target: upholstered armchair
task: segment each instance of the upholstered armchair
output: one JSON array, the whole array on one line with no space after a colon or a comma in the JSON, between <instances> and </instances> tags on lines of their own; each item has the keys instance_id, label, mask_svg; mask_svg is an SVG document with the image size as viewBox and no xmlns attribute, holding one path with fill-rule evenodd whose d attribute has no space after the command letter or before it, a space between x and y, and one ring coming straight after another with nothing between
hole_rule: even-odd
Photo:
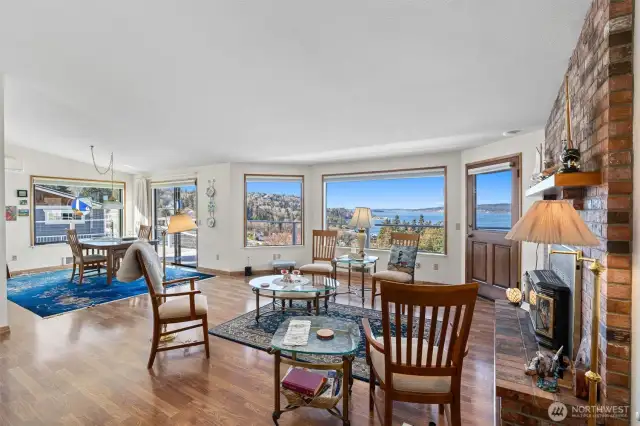
<instances>
[{"instance_id":1,"label":"upholstered armchair","mask_svg":"<svg viewBox=\"0 0 640 426\"><path fill-rule=\"evenodd\" d=\"M150 355L147 368L152 368L157 352L165 351L193 346L204 345L207 359L209 355L208 323L207 318L208 308L206 296L202 295L200 291L195 288L196 277L183 278L169 281L163 281L162 265L158 255L150 244L142 241L133 243L127 251L117 274L118 281L131 282L144 275L150 294L153 312L153 335ZM159 346L162 337L175 333L201 327L203 334L203 340L169 346ZM164 287L188 281L190 286L189 290L173 293L166 292ZM166 331L167 324L198 321L196 324L177 329Z\"/></svg>"}]
</instances>

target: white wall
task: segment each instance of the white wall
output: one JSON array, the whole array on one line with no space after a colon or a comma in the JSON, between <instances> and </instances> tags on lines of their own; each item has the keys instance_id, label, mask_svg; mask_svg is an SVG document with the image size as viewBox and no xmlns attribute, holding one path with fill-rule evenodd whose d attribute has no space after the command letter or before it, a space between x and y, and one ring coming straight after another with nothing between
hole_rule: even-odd
<instances>
[{"instance_id":1,"label":"white wall","mask_svg":"<svg viewBox=\"0 0 640 426\"><path fill-rule=\"evenodd\" d=\"M0 327L8 326L8 311L6 277L6 273L0 273ZM4 157L5 144L4 143L4 84L3 75L0 73L0 154ZM0 230L0 264L5 263L6 253L6 232L4 215L2 215ZM5 177L4 168L4 159L3 162L3 171L0 177L0 211L4 211L4 201L5 197L4 186Z\"/></svg>"},{"instance_id":2,"label":"white wall","mask_svg":"<svg viewBox=\"0 0 640 426\"><path fill-rule=\"evenodd\" d=\"M27 189L31 198L30 177L32 175L87 179L107 179L97 173L92 164L67 159L13 145L6 143L5 148L5 155L13 157L21 163L24 169L23 173L5 172L6 205L20 206L15 192L19 189ZM62 257L71 256L68 244L51 244L32 247L30 238L32 216L27 217L18 217L16 221L6 222L6 257L11 271L56 266L62 264ZM133 175L125 173L115 172L115 180L126 182L125 211L125 233L133 232ZM90 152L87 146L87 156L90 160ZM10 261L15 254L17 261Z\"/></svg>"},{"instance_id":3,"label":"white wall","mask_svg":"<svg viewBox=\"0 0 640 426\"><path fill-rule=\"evenodd\" d=\"M459 193L461 205L464 210L466 194L466 164L499 157L521 154L522 196L522 211L523 215L535 201L542 199L542 196L532 197L525 197L525 193L531 184L530 177L535 166L536 149L545 139L544 130L536 131L501 140L475 148L462 151L461 158L460 178L464 186ZM535 268L536 244L530 243L522 243L521 262L521 273ZM461 231L459 244L463 249L466 242L466 233ZM462 229L467 230L466 214L462 214ZM543 266L542 247L539 252L539 267Z\"/></svg>"},{"instance_id":4,"label":"white wall","mask_svg":"<svg viewBox=\"0 0 640 426\"><path fill-rule=\"evenodd\" d=\"M633 118L633 155L634 159L633 182L633 224L632 261L632 300L631 355L631 424L639 424L638 413L640 409L640 337L639 333L640 329L640 237L636 233L640 228L640 169L636 167L640 154L640 51L640 19L636 18L634 22L634 52L633 57L634 81Z\"/></svg>"},{"instance_id":5,"label":"white wall","mask_svg":"<svg viewBox=\"0 0 640 426\"><path fill-rule=\"evenodd\" d=\"M312 180L306 184L307 192L312 198L312 206L311 229L320 229L322 225L322 213L324 208L322 197L322 174L351 173L368 171L447 166L447 212L447 255L420 253L418 257L421 267L416 270L416 280L451 284L462 283L464 279L463 260L463 254L460 244L460 235L461 231L456 229L456 224L461 224L463 213L463 209L459 195L461 185L460 176L460 152L446 153L363 161L342 163L335 163L312 166ZM388 251L366 249L368 254L379 256L378 270L383 270L388 262ZM346 253L346 249L339 249L340 254ZM434 264L438 264L438 270L434 270Z\"/></svg>"}]
</instances>

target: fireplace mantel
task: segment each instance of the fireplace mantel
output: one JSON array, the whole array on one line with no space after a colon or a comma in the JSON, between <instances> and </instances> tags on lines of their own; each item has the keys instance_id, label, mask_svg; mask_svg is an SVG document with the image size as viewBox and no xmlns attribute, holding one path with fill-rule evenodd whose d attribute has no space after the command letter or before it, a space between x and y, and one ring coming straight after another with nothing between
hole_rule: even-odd
<instances>
[{"instance_id":1,"label":"fireplace mantel","mask_svg":"<svg viewBox=\"0 0 640 426\"><path fill-rule=\"evenodd\" d=\"M529 197L539 195L554 195L564 188L581 188L591 186L596 186L602 184L602 175L600 171L593 172L559 173L553 175L531 187L525 193L526 197Z\"/></svg>"}]
</instances>

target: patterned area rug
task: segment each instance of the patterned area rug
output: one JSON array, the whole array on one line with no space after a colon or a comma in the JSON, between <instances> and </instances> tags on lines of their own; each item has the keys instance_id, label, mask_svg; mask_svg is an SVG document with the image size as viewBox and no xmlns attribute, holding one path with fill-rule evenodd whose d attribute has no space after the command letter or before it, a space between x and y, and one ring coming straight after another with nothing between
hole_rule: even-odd
<instances>
[{"instance_id":1,"label":"patterned area rug","mask_svg":"<svg viewBox=\"0 0 640 426\"><path fill-rule=\"evenodd\" d=\"M282 322L291 317L309 315L298 311L288 311L284 313L277 313L261 317L258 324L255 320L255 309L209 330L210 334L248 346L265 351L269 350L272 337ZM368 318L375 337L382 336L382 315L381 311L353 306L334 303L329 303L328 317L350 320L358 324L360 328L361 340L353 364L353 372L354 378L364 381L369 381L369 369L366 363L366 355L364 331L362 327L362 318ZM297 360L311 362L341 362L339 357L319 355L299 355ZM261 314L271 312L271 303L260 308ZM407 317L402 315L403 323L402 328L403 336L406 336L406 327ZM429 336L430 321L426 321L425 328L425 336ZM418 320L415 319L413 335L417 337ZM437 338L440 329L440 320L435 333ZM395 330L395 325L392 319L392 330ZM322 309L320 315L325 315ZM287 357L287 352L282 354Z\"/></svg>"},{"instance_id":2,"label":"patterned area rug","mask_svg":"<svg viewBox=\"0 0 640 426\"><path fill-rule=\"evenodd\" d=\"M148 289L143 277L131 283L122 283L114 278L111 285L107 285L104 272L100 276L94 275L84 278L82 286L77 284L77 274L73 283L69 282L72 270L62 270L13 277L7 281L8 299L22 307L44 318L119 300L147 293ZM214 276L200 273L194 269L173 267L167 266L167 280L196 276L201 280Z\"/></svg>"}]
</instances>

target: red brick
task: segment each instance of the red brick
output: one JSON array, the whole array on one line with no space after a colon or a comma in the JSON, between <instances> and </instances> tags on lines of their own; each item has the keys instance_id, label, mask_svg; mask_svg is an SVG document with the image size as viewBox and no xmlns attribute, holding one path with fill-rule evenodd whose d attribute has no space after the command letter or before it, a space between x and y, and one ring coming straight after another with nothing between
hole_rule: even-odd
<instances>
[{"instance_id":1,"label":"red brick","mask_svg":"<svg viewBox=\"0 0 640 426\"><path fill-rule=\"evenodd\" d=\"M633 12L633 4L631 0L623 0L619 1L611 1L609 4L609 14L610 18L618 17L630 14Z\"/></svg>"},{"instance_id":2,"label":"red brick","mask_svg":"<svg viewBox=\"0 0 640 426\"><path fill-rule=\"evenodd\" d=\"M610 181L608 184L608 194L631 194L633 191L633 182L629 181L623 182L614 181Z\"/></svg>"},{"instance_id":3,"label":"red brick","mask_svg":"<svg viewBox=\"0 0 640 426\"><path fill-rule=\"evenodd\" d=\"M607 228L607 232L606 236L608 240L625 241L631 241L631 230L629 226L619 225L609 225Z\"/></svg>"},{"instance_id":4,"label":"red brick","mask_svg":"<svg viewBox=\"0 0 640 426\"><path fill-rule=\"evenodd\" d=\"M610 91L629 90L633 89L633 75L631 74L622 75L614 76L609 79L609 87Z\"/></svg>"},{"instance_id":5,"label":"red brick","mask_svg":"<svg viewBox=\"0 0 640 426\"><path fill-rule=\"evenodd\" d=\"M607 208L616 210L630 210L632 207L631 199L627 196L609 196L607 199Z\"/></svg>"},{"instance_id":6,"label":"red brick","mask_svg":"<svg viewBox=\"0 0 640 426\"><path fill-rule=\"evenodd\" d=\"M632 134L632 124L631 120L620 121L610 122L608 126L609 134L611 136L615 136L627 134Z\"/></svg>"},{"instance_id":7,"label":"red brick","mask_svg":"<svg viewBox=\"0 0 640 426\"><path fill-rule=\"evenodd\" d=\"M609 121L627 120L632 118L632 108L629 104L629 106L611 106L608 112Z\"/></svg>"},{"instance_id":8,"label":"red brick","mask_svg":"<svg viewBox=\"0 0 640 426\"><path fill-rule=\"evenodd\" d=\"M630 90L625 90L623 91L613 92L609 94L609 100L611 104L623 104L632 103L633 99L633 92ZM625 48L628 46L624 46Z\"/></svg>"},{"instance_id":9,"label":"red brick","mask_svg":"<svg viewBox=\"0 0 640 426\"><path fill-rule=\"evenodd\" d=\"M612 357L619 358L625 360L630 360L630 346L627 344L621 344L609 342L607 345L607 354Z\"/></svg>"},{"instance_id":10,"label":"red brick","mask_svg":"<svg viewBox=\"0 0 640 426\"><path fill-rule=\"evenodd\" d=\"M606 372L606 381L608 389L612 389L608 386L614 385L624 387L629 387L630 382L630 378L628 375L611 372Z\"/></svg>"},{"instance_id":11,"label":"red brick","mask_svg":"<svg viewBox=\"0 0 640 426\"><path fill-rule=\"evenodd\" d=\"M627 300L618 300L609 298L607 301L607 313L614 313L627 315L631 314L631 302Z\"/></svg>"},{"instance_id":12,"label":"red brick","mask_svg":"<svg viewBox=\"0 0 640 426\"><path fill-rule=\"evenodd\" d=\"M630 315L625 315L615 314L607 312L606 319L606 323L607 327L611 327L618 328L626 330L631 330L631 319Z\"/></svg>"},{"instance_id":13,"label":"red brick","mask_svg":"<svg viewBox=\"0 0 640 426\"><path fill-rule=\"evenodd\" d=\"M604 263L605 267L615 269L627 269L631 268L631 257L622 255L612 255L610 254L606 256Z\"/></svg>"},{"instance_id":14,"label":"red brick","mask_svg":"<svg viewBox=\"0 0 640 426\"><path fill-rule=\"evenodd\" d=\"M627 284L631 284L631 270L615 269L607 269L605 272L607 282L610 284L612 283Z\"/></svg>"},{"instance_id":15,"label":"red brick","mask_svg":"<svg viewBox=\"0 0 640 426\"><path fill-rule=\"evenodd\" d=\"M627 135L625 136L610 137L607 141L607 150L613 151L614 150L624 150L632 148L632 136Z\"/></svg>"},{"instance_id":16,"label":"red brick","mask_svg":"<svg viewBox=\"0 0 640 426\"><path fill-rule=\"evenodd\" d=\"M606 293L607 297L611 298L626 299L631 299L631 286L627 285L620 284L614 283L606 283Z\"/></svg>"},{"instance_id":17,"label":"red brick","mask_svg":"<svg viewBox=\"0 0 640 426\"><path fill-rule=\"evenodd\" d=\"M606 360L606 368L608 371L612 371L626 374L630 374L630 361L616 358L609 356Z\"/></svg>"}]
</instances>

